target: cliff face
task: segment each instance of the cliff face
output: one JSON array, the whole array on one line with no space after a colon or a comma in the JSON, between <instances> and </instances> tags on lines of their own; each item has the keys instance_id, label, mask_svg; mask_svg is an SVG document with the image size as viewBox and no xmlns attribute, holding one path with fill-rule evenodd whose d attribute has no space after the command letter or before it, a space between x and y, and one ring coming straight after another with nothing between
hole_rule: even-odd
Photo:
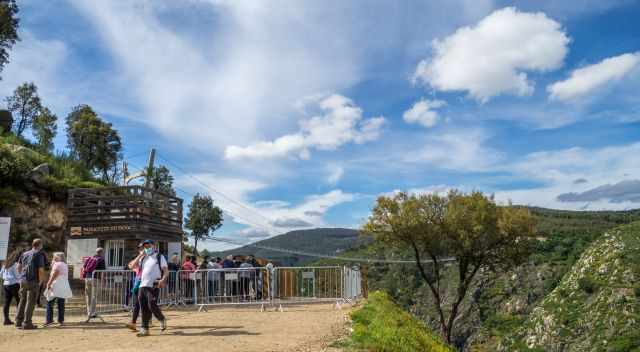
<instances>
[{"instance_id":1,"label":"cliff face","mask_svg":"<svg viewBox=\"0 0 640 352\"><path fill-rule=\"evenodd\" d=\"M565 275L560 283L532 312L523 326L513 338L507 339L502 347L507 351L519 350L552 351L633 351L640 350L640 333L638 328L640 321L640 287L637 282L640 277L640 221L609 231L586 251L570 271Z\"/></svg>"},{"instance_id":2,"label":"cliff face","mask_svg":"<svg viewBox=\"0 0 640 352\"><path fill-rule=\"evenodd\" d=\"M54 199L48 194L44 192L24 193L26 192L17 192L13 194L11 202L0 210L0 216L12 217L10 237L10 248L12 249L20 246L24 247L28 247L34 238L39 238L43 240L45 249L50 252L64 250L64 230L66 223L65 204L63 200L58 199Z\"/></svg>"}]
</instances>

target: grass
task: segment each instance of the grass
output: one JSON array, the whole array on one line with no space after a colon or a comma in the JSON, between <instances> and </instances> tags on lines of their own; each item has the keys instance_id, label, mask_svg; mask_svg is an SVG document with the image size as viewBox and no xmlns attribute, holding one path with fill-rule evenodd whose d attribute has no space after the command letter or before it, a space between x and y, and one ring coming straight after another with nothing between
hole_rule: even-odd
<instances>
[{"instance_id":1,"label":"grass","mask_svg":"<svg viewBox=\"0 0 640 352\"><path fill-rule=\"evenodd\" d=\"M421 322L395 304L387 294L381 291L376 291L371 293L364 305L352 313L353 332L349 340L340 346L349 350L362 351L391 352L407 352L420 351L449 352L454 350L446 345Z\"/></svg>"},{"instance_id":2,"label":"grass","mask_svg":"<svg viewBox=\"0 0 640 352\"><path fill-rule=\"evenodd\" d=\"M86 187L101 187L102 183L80 162L69 155L63 153L55 154L48 152L38 151L36 147L25 140L9 134L0 136L0 180L2 184L11 187L0 193L0 207L5 203L11 203L17 190L24 188L27 176L32 169L41 164L48 164L50 173L42 179L39 186L53 194L64 194L69 188Z\"/></svg>"}]
</instances>

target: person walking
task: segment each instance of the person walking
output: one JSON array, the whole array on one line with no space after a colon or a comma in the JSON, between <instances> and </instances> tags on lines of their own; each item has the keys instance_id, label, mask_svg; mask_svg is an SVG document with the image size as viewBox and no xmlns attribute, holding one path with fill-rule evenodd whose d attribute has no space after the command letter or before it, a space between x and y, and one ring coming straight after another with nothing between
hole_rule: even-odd
<instances>
[{"instance_id":1,"label":"person walking","mask_svg":"<svg viewBox=\"0 0 640 352\"><path fill-rule=\"evenodd\" d=\"M126 326L133 331L138 331L137 326L137 320L139 316L141 308L140 303L138 297L141 280L142 272L140 266L136 264L143 258L145 254L142 243L138 246L139 254L131 260L128 264L129 269L133 271L135 276L134 277L133 286L130 293L131 297L131 305L132 309L131 320Z\"/></svg>"},{"instance_id":2,"label":"person walking","mask_svg":"<svg viewBox=\"0 0 640 352\"><path fill-rule=\"evenodd\" d=\"M45 326L49 326L53 324L53 308L54 304L57 304L58 311L57 320L60 326L64 325L65 305L65 300L73 297L68 278L68 267L66 263L64 252L56 252L53 256L53 262L51 268L51 273L46 286L45 296L47 300L46 309L46 319Z\"/></svg>"},{"instance_id":3,"label":"person walking","mask_svg":"<svg viewBox=\"0 0 640 352\"><path fill-rule=\"evenodd\" d=\"M36 303L35 301L37 296L40 284L46 279L44 270L45 260L42 250L42 241L39 239L33 239L31 250L24 252L20 257L18 262L17 271L22 278L20 285L20 301L18 307L18 311L15 322L17 328L27 330L37 329L37 326L32 323L32 318Z\"/></svg>"},{"instance_id":4,"label":"person walking","mask_svg":"<svg viewBox=\"0 0 640 352\"><path fill-rule=\"evenodd\" d=\"M19 295L20 283L20 276L17 270L18 263L17 262L23 251L19 249L15 249L5 262L0 271L0 276L3 281L3 289L5 298L3 308L4 321L3 325L12 325L14 324L10 319L9 315L11 302L15 299L17 305L19 305L20 299Z\"/></svg>"},{"instance_id":5,"label":"person walking","mask_svg":"<svg viewBox=\"0 0 640 352\"><path fill-rule=\"evenodd\" d=\"M81 272L81 277L85 282L85 292L87 312L87 316L86 323L97 317L96 311L97 299L97 293L96 286L99 279L99 273L95 272L101 270L106 270L106 264L103 256L104 250L100 246L95 251L95 255L85 260Z\"/></svg>"},{"instance_id":6,"label":"person walking","mask_svg":"<svg viewBox=\"0 0 640 352\"><path fill-rule=\"evenodd\" d=\"M162 313L157 303L160 289L166 285L168 277L168 265L164 256L155 250L153 240L146 240L143 242L144 252L144 256L136 263L134 263L134 267L141 268L142 272L138 298L142 312L142 327L137 335L139 337L149 336L149 323L153 314L159 320L162 331L166 330L167 326L165 317Z\"/></svg>"}]
</instances>

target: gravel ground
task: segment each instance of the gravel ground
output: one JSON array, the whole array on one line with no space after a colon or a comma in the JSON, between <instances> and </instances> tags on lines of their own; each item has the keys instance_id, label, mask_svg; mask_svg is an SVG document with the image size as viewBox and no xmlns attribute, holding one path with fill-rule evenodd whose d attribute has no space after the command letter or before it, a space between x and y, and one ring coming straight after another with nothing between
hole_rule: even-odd
<instances>
[{"instance_id":1,"label":"gravel ground","mask_svg":"<svg viewBox=\"0 0 640 352\"><path fill-rule=\"evenodd\" d=\"M326 346L345 334L345 325L349 311L348 307L338 310L331 304L312 304L314 305L284 306L284 312L274 311L259 312L259 307L217 308L204 312L196 312L192 310L169 310L165 312L169 327L166 332L161 332L157 323L151 330L152 336L139 338L123 326L128 320L127 314L116 314L104 316L105 322L83 323L83 316L74 315L68 317L64 327L56 326L30 331L23 331L10 326L0 326L0 351L18 352L23 351L72 351L77 352L104 351L169 351L173 352L186 351L196 352L213 350L226 352L241 351L337 351ZM34 323L43 324L42 314L35 313Z\"/></svg>"}]
</instances>

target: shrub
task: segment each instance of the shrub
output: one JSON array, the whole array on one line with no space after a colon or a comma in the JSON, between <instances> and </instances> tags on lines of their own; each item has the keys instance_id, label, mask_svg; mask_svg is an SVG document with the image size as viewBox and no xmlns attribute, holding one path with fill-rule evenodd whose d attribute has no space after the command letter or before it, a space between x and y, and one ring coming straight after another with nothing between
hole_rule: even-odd
<instances>
[{"instance_id":1,"label":"shrub","mask_svg":"<svg viewBox=\"0 0 640 352\"><path fill-rule=\"evenodd\" d=\"M594 293L597 288L597 283L593 280L590 278L585 276L585 277L579 279L578 281L578 285L581 290L588 294L590 294Z\"/></svg>"}]
</instances>

